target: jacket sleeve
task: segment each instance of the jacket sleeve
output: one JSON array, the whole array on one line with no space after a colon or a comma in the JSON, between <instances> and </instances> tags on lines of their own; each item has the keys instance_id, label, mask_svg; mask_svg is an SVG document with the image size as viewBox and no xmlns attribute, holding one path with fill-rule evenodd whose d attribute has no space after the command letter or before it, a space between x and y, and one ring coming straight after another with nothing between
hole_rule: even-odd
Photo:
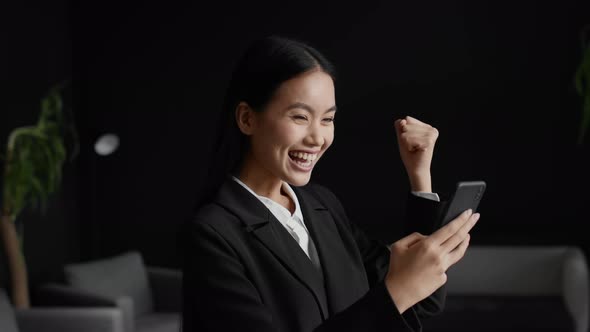
<instances>
[{"instance_id":1,"label":"jacket sleeve","mask_svg":"<svg viewBox=\"0 0 590 332\"><path fill-rule=\"evenodd\" d=\"M418 232L425 235L429 235L437 229L437 225L440 221L442 213L445 207L448 202L441 196L441 202L431 200L419 197L409 193L407 198L404 231L404 236L414 232ZM417 313L421 317L429 317L443 313L446 297L446 285L443 285L431 295L415 305Z\"/></svg>"},{"instance_id":2,"label":"jacket sleeve","mask_svg":"<svg viewBox=\"0 0 590 332\"><path fill-rule=\"evenodd\" d=\"M349 220L342 205L336 196L329 189L315 184L317 192L331 205L336 207L333 212L337 218L348 224L362 256L369 283L371 287L379 283L383 283L384 278L388 271L390 252L386 246L376 241L371 239L354 223ZM426 235L430 234L434 230L436 223L439 218L443 205L439 202L420 197L409 193L406 204L406 213L404 223L404 235L409 234L416 231ZM440 314L443 311L446 297L446 288L444 285L431 295L418 303L410 309L419 317L424 318Z\"/></svg>"},{"instance_id":3,"label":"jacket sleeve","mask_svg":"<svg viewBox=\"0 0 590 332\"><path fill-rule=\"evenodd\" d=\"M256 288L250 281L247 273L240 261L239 257L228 241L209 224L195 221L187 225L183 257L183 281L184 285L183 296L183 317L182 332L211 331L236 331L279 332L278 327L274 325L271 311L263 302ZM403 316L399 314L383 283L379 283L360 299L344 310L326 320L314 330L318 332L355 331L416 331L420 321L409 309Z\"/></svg>"}]
</instances>

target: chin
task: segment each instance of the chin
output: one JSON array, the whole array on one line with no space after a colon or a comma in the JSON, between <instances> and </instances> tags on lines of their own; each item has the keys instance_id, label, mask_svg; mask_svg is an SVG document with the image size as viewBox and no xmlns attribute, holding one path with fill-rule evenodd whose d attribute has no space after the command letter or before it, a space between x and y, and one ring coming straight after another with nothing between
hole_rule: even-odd
<instances>
[{"instance_id":1,"label":"chin","mask_svg":"<svg viewBox=\"0 0 590 332\"><path fill-rule=\"evenodd\" d=\"M298 187L307 185L309 183L311 176L311 172L307 175L290 176L286 181L286 182L293 186L294 186Z\"/></svg>"}]
</instances>

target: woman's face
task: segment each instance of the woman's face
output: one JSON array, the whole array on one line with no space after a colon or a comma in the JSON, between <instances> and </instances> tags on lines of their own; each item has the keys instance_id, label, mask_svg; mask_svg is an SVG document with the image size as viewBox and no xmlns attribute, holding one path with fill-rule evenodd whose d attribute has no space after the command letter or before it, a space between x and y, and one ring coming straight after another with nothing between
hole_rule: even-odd
<instances>
[{"instance_id":1,"label":"woman's face","mask_svg":"<svg viewBox=\"0 0 590 332\"><path fill-rule=\"evenodd\" d=\"M301 186L308 183L313 169L315 165L334 140L334 118L336 110L334 85L331 77L323 71L315 70L300 75L281 84L263 112L253 112L254 124L251 134L251 147L250 156L256 167L270 176L277 177L295 186Z\"/></svg>"}]
</instances>

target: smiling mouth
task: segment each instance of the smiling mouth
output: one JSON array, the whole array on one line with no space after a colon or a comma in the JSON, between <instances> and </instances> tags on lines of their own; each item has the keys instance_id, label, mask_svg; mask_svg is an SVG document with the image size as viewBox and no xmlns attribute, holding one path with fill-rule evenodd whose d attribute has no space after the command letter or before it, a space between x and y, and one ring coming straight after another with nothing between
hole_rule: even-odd
<instances>
[{"instance_id":1,"label":"smiling mouth","mask_svg":"<svg viewBox=\"0 0 590 332\"><path fill-rule=\"evenodd\" d=\"M309 168L317 157L317 154L311 154L299 152L289 152L289 156L291 160L292 160L298 165L305 168Z\"/></svg>"}]
</instances>

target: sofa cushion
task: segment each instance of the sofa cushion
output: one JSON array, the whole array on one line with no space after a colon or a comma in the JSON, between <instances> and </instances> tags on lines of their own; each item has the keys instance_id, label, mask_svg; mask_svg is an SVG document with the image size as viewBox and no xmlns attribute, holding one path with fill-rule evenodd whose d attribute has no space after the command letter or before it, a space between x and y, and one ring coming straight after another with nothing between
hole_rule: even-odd
<instances>
[{"instance_id":1,"label":"sofa cushion","mask_svg":"<svg viewBox=\"0 0 590 332\"><path fill-rule=\"evenodd\" d=\"M144 315L137 318L135 328L136 332L167 332L180 331L180 314L168 313L152 313L154 314Z\"/></svg>"},{"instance_id":2,"label":"sofa cushion","mask_svg":"<svg viewBox=\"0 0 590 332\"><path fill-rule=\"evenodd\" d=\"M95 261L66 265L64 270L67 283L73 287L85 290L91 292L116 298L123 296L129 296L133 301L135 316L153 312L153 300L145 266L141 254L135 251L131 251L123 254Z\"/></svg>"},{"instance_id":3,"label":"sofa cushion","mask_svg":"<svg viewBox=\"0 0 590 332\"><path fill-rule=\"evenodd\" d=\"M467 295L463 296L448 295L443 313L434 317L426 318L422 320L424 331L439 332L451 331L456 332L467 331L490 332L515 331L524 332L541 331L564 332L575 331L574 322L567 310L561 297L557 296L519 296L487 295Z\"/></svg>"},{"instance_id":4,"label":"sofa cushion","mask_svg":"<svg viewBox=\"0 0 590 332\"><path fill-rule=\"evenodd\" d=\"M18 332L16 320L14 311L12 306L7 295L3 289L0 289L0 331L5 332Z\"/></svg>"}]
</instances>

